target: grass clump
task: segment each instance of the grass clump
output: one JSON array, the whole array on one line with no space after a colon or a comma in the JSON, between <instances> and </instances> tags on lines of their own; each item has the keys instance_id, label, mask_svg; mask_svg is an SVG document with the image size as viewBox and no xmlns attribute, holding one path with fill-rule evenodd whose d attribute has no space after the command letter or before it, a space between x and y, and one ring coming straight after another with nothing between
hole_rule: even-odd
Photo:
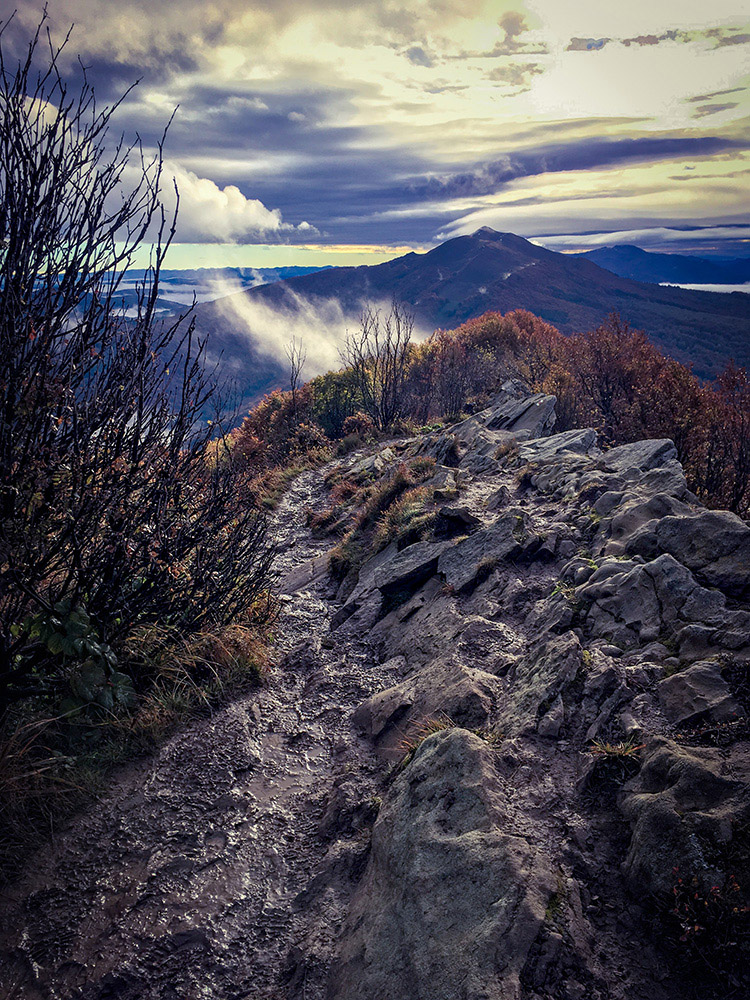
<instances>
[{"instance_id":1,"label":"grass clump","mask_svg":"<svg viewBox=\"0 0 750 1000\"><path fill-rule=\"evenodd\" d=\"M407 463L401 463L378 480L363 482L353 490L354 481L332 476L331 505L312 520L320 533L345 532L330 556L330 570L335 578L342 579L394 540L402 548L428 536L433 529L437 515L434 509L434 490L422 484L434 473L435 462L432 458L418 457Z\"/></svg>"},{"instance_id":2,"label":"grass clump","mask_svg":"<svg viewBox=\"0 0 750 1000\"><path fill-rule=\"evenodd\" d=\"M444 713L438 713L437 715L424 718L414 725L410 731L399 741L396 749L401 756L395 768L395 773L400 773L411 763L418 749L426 739L439 732L454 729L465 729L466 727L460 726ZM493 747L502 740L502 735L485 728L468 730Z\"/></svg>"},{"instance_id":3,"label":"grass clump","mask_svg":"<svg viewBox=\"0 0 750 1000\"><path fill-rule=\"evenodd\" d=\"M433 500L433 491L425 487L416 487L406 491L398 500L394 502L383 512L376 525L371 547L376 553L395 540L399 549L424 538L433 530L438 512L430 506Z\"/></svg>"},{"instance_id":4,"label":"grass clump","mask_svg":"<svg viewBox=\"0 0 750 1000\"><path fill-rule=\"evenodd\" d=\"M635 774L640 768L640 753L645 744L637 744L635 740L631 738L627 740L615 743L597 739L593 740L588 752L595 758L595 776L609 783L620 784Z\"/></svg>"},{"instance_id":5,"label":"grass clump","mask_svg":"<svg viewBox=\"0 0 750 1000\"><path fill-rule=\"evenodd\" d=\"M133 680L136 694L132 706L115 705L110 708L96 701L61 713L42 701L16 706L4 717L0 730L0 883L17 875L32 849L41 844L55 827L92 798L109 788L114 768L152 750L191 717L211 712L231 695L260 685L268 670L268 632L248 622L177 638L169 627L148 626L133 632L127 639L120 657Z\"/></svg>"},{"instance_id":6,"label":"grass clump","mask_svg":"<svg viewBox=\"0 0 750 1000\"><path fill-rule=\"evenodd\" d=\"M518 442L514 437L501 443L495 451L493 456L496 461L502 461L506 460L510 461L518 458L519 454Z\"/></svg>"}]
</instances>

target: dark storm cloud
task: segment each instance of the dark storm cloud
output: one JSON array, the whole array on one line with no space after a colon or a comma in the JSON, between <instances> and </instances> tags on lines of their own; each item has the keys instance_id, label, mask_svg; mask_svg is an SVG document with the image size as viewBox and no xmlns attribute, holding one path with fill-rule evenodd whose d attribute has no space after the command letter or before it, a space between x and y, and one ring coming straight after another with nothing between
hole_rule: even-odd
<instances>
[{"instance_id":1,"label":"dark storm cloud","mask_svg":"<svg viewBox=\"0 0 750 1000\"><path fill-rule=\"evenodd\" d=\"M654 137L649 136L630 139L587 139L556 146L545 146L533 151L509 155L505 158L481 165L471 170L436 176L415 182L409 189L413 196L422 199L445 198L462 198L492 194L504 184L519 177L567 171L586 171L620 164L709 155L743 148L745 144L733 138L708 136Z\"/></svg>"},{"instance_id":2,"label":"dark storm cloud","mask_svg":"<svg viewBox=\"0 0 750 1000\"><path fill-rule=\"evenodd\" d=\"M738 107L738 102L728 102L724 103L719 103L707 104L697 108L692 116L695 118L700 118L726 111Z\"/></svg>"},{"instance_id":3,"label":"dark storm cloud","mask_svg":"<svg viewBox=\"0 0 750 1000\"><path fill-rule=\"evenodd\" d=\"M265 203L280 206L285 219L305 218L323 232L322 242L362 241L387 242L431 240L436 230L457 215L454 199L469 200L497 192L518 178L565 171L586 171L619 164L701 156L725 152L742 145L732 138L685 136L639 138L628 140L571 140L569 144L547 145L458 171L434 175L428 162L407 151L395 152L391 148L341 151L341 155L330 155L324 163L314 159L311 164L286 170L283 178L253 178L252 190ZM520 200L544 206L545 195Z\"/></svg>"}]
</instances>

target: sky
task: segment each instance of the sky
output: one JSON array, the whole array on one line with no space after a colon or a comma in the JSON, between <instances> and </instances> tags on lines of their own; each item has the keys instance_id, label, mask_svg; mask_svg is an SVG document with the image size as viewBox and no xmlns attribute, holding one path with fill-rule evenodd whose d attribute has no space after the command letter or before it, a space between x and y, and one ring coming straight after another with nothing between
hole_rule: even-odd
<instances>
[{"instance_id":1,"label":"sky","mask_svg":"<svg viewBox=\"0 0 750 1000\"><path fill-rule=\"evenodd\" d=\"M79 54L101 101L115 100L135 80L141 81L117 110L116 126L152 146L177 107L166 143L165 176L176 179L181 195L176 245L170 251L167 267L373 263L487 226L535 239L553 249L571 251L627 241L654 250L750 256L750 0L525 0L265 0L49 0L50 23L56 38L74 24L62 71L74 79ZM20 0L5 44L18 46L40 20L41 3Z\"/></svg>"}]
</instances>

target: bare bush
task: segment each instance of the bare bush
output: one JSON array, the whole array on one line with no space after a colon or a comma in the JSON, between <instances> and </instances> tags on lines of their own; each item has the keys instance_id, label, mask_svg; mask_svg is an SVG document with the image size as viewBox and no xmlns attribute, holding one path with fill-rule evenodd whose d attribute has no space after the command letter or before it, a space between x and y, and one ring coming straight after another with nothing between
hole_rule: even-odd
<instances>
[{"instance_id":1,"label":"bare bush","mask_svg":"<svg viewBox=\"0 0 750 1000\"><path fill-rule=\"evenodd\" d=\"M109 124L116 105L99 108L85 76L74 94L57 70L60 53L42 33L41 25L20 64L10 66L0 44L0 713L14 700L52 692L77 675L80 690L100 695L105 687L117 689L117 646L132 628L154 621L183 633L231 620L252 603L264 585L269 561L263 518L240 500L229 450L221 446L221 398L204 365L205 350L186 317L164 325L154 319L160 269L175 230L161 204L162 147L148 160L139 145L110 144ZM157 232L149 270L139 290L135 315L125 312L120 291L125 270L150 232ZM135 166L138 179L123 195L126 169Z\"/></svg>"},{"instance_id":2,"label":"bare bush","mask_svg":"<svg viewBox=\"0 0 750 1000\"><path fill-rule=\"evenodd\" d=\"M390 429L403 414L405 405L405 387L410 357L414 318L405 308L394 301L388 314L382 318L380 311L368 307L362 313L359 330L348 336L341 352L342 361L354 374L364 408L379 431Z\"/></svg>"}]
</instances>

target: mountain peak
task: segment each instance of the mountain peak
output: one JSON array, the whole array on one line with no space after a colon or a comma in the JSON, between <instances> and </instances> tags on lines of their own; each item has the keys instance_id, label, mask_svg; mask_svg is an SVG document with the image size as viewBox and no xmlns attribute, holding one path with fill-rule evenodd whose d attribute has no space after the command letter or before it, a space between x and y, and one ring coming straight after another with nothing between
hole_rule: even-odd
<instances>
[{"instance_id":1,"label":"mountain peak","mask_svg":"<svg viewBox=\"0 0 750 1000\"><path fill-rule=\"evenodd\" d=\"M488 240L507 244L516 242L526 244L530 242L524 238L509 232L498 231L488 226L484 226L471 233L469 237L473 239Z\"/></svg>"}]
</instances>

